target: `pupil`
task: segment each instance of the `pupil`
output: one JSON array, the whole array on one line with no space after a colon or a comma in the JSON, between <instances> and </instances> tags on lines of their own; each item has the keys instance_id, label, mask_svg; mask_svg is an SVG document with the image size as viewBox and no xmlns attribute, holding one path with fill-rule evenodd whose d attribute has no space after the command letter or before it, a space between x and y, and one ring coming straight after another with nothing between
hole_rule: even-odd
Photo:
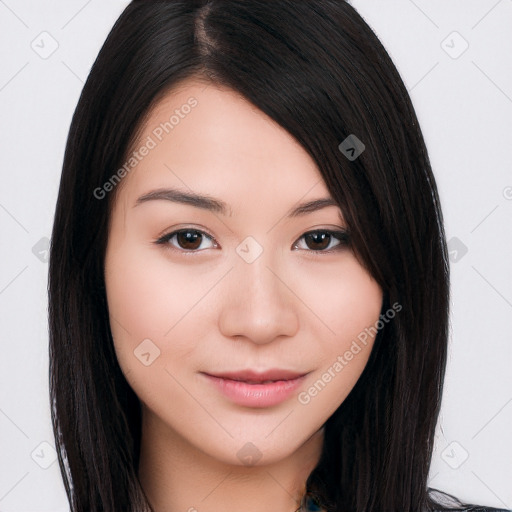
<instances>
[{"instance_id":1,"label":"pupil","mask_svg":"<svg viewBox=\"0 0 512 512\"><path fill-rule=\"evenodd\" d=\"M330 234L326 233L310 233L305 236L306 243L309 249L315 249L315 247L310 247L310 241L317 245L320 241L321 246L316 245L316 249L320 249L324 249L329 246L330 240Z\"/></svg>"},{"instance_id":2,"label":"pupil","mask_svg":"<svg viewBox=\"0 0 512 512\"><path fill-rule=\"evenodd\" d=\"M182 231L177 233L177 237L179 245L183 248L191 250L196 249L200 246L201 242L201 234L195 231Z\"/></svg>"}]
</instances>

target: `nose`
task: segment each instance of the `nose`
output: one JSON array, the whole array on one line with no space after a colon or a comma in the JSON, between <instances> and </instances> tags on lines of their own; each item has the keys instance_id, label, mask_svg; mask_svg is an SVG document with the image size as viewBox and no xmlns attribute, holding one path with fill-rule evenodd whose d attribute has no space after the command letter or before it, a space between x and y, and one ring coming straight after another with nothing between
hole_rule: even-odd
<instances>
[{"instance_id":1,"label":"nose","mask_svg":"<svg viewBox=\"0 0 512 512\"><path fill-rule=\"evenodd\" d=\"M298 302L300 302L289 287L291 276L285 272L284 268L278 267L266 257L265 252L255 261L249 264L242 260L237 262L227 278L222 292L219 322L219 329L225 337L243 337L257 344L267 344L279 337L285 336L290 337L295 335L299 329Z\"/></svg>"}]
</instances>

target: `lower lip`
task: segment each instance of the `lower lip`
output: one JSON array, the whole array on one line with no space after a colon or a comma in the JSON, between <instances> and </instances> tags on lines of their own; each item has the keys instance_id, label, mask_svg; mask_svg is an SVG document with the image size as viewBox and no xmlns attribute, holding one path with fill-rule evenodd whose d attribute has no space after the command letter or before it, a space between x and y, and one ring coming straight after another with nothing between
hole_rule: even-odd
<instances>
[{"instance_id":1,"label":"lower lip","mask_svg":"<svg viewBox=\"0 0 512 512\"><path fill-rule=\"evenodd\" d=\"M206 374L204 374L224 395L236 404L249 407L268 407L276 405L284 401L291 396L293 392L297 390L302 383L306 375L294 379L283 381L277 381L265 384L250 384L246 382L216 377Z\"/></svg>"}]
</instances>

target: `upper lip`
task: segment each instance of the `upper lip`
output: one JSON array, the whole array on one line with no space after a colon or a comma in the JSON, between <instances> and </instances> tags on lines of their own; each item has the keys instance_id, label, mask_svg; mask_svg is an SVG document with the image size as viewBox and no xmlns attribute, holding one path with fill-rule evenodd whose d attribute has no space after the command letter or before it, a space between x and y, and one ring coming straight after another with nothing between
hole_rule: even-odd
<instances>
[{"instance_id":1,"label":"upper lip","mask_svg":"<svg viewBox=\"0 0 512 512\"><path fill-rule=\"evenodd\" d=\"M245 381L260 382L272 380L272 381L283 380L291 380L305 375L308 372L299 372L283 369L271 369L263 371L257 371L250 369L246 369L238 371L211 373L203 372L208 375L220 378L235 380Z\"/></svg>"}]
</instances>

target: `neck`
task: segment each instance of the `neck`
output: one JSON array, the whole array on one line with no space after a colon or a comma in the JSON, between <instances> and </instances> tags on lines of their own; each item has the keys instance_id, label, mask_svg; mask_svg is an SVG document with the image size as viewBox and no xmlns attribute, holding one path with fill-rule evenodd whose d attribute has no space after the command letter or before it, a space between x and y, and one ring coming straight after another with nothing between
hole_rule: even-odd
<instances>
[{"instance_id":1,"label":"neck","mask_svg":"<svg viewBox=\"0 0 512 512\"><path fill-rule=\"evenodd\" d=\"M228 510L244 510L244 512L268 512L269 510L283 512L296 512L306 489L306 480L319 461L323 442L323 429L319 430L290 455L271 464L250 466L227 463L212 457L191 444L178 433L160 420L143 406L143 415L140 459L138 471L140 481L154 511L155 512L224 512Z\"/></svg>"}]
</instances>

